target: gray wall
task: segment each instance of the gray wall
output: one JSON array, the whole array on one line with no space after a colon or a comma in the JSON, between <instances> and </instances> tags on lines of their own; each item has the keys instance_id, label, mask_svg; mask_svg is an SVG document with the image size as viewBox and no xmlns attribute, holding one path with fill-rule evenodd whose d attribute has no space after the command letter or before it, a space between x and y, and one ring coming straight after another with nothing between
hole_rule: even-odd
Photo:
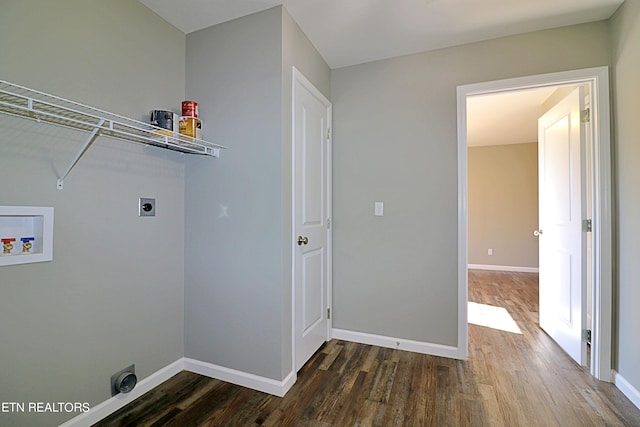
<instances>
[{"instance_id":1,"label":"gray wall","mask_svg":"<svg viewBox=\"0 0 640 427\"><path fill-rule=\"evenodd\" d=\"M538 144L534 143L473 147L468 147L468 263L472 264L538 268L538 240L533 234L533 230L538 228ZM493 255L487 255L490 247L493 251Z\"/></svg>"},{"instance_id":2,"label":"gray wall","mask_svg":"<svg viewBox=\"0 0 640 427\"><path fill-rule=\"evenodd\" d=\"M187 35L186 96L199 102L205 138L232 147L223 153L224 158L212 163L200 158L187 158L186 188L185 307L185 355L195 359L275 379L281 379L281 334L283 263L282 245L281 168L281 12L277 9L270 10L198 31Z\"/></svg>"},{"instance_id":3,"label":"gray wall","mask_svg":"<svg viewBox=\"0 0 640 427\"><path fill-rule=\"evenodd\" d=\"M640 109L637 97L640 92L640 83L638 79L640 72L640 3L636 1L626 1L612 19L614 95L615 173L617 188L617 259L614 264L615 280L617 284L615 316L614 320L617 324L617 350L614 354L618 371L636 390L640 390L640 340L638 334L640 327L640 312L637 307L640 300L640 287L638 283L640 268L637 261L640 256L640 246L638 245L640 208L640 194L638 190L640 179L640 170L637 165L640 158L640 146L638 142L640 127L638 116Z\"/></svg>"},{"instance_id":4,"label":"gray wall","mask_svg":"<svg viewBox=\"0 0 640 427\"><path fill-rule=\"evenodd\" d=\"M187 357L278 380L283 379L291 370L291 175L290 171L291 65L296 65L319 82L319 88L329 91L329 70L283 8L277 7L259 13L192 33L187 36L187 97L200 101L205 137L231 147L219 162L208 163L196 158L187 159L186 188L186 310L185 341Z\"/></svg>"},{"instance_id":5,"label":"gray wall","mask_svg":"<svg viewBox=\"0 0 640 427\"><path fill-rule=\"evenodd\" d=\"M334 327L342 329L455 346L457 342L457 175L456 86L513 77L606 65L610 63L610 41L607 21L526 34L333 70L331 92L334 109L334 272L333 279ZM373 201L385 201L385 217L373 217Z\"/></svg>"},{"instance_id":6,"label":"gray wall","mask_svg":"<svg viewBox=\"0 0 640 427\"><path fill-rule=\"evenodd\" d=\"M0 401L87 402L94 406L110 397L110 375L134 362L140 380L183 356L183 299L184 159L180 154L101 137L66 179L64 191L56 190L57 175L66 168L87 135L0 114L0 205L54 206L55 210L54 255L53 262L0 267ZM0 78L140 119L152 108L177 108L184 95L185 36L137 2L125 0L1 1L0 6ZM0 413L1 426L55 426L76 414L20 414ZM138 197L157 197L157 217L148 219L137 218Z\"/></svg>"}]
</instances>

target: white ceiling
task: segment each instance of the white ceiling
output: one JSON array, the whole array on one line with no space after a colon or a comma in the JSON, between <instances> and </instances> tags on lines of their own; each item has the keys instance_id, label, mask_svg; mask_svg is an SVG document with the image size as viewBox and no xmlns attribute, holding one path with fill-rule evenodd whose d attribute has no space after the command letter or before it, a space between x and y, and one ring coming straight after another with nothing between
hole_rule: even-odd
<instances>
[{"instance_id":1,"label":"white ceiling","mask_svg":"<svg viewBox=\"0 0 640 427\"><path fill-rule=\"evenodd\" d=\"M332 69L371 61L521 33L605 19L609 18L624 0L179 0L138 0L186 34L190 32L283 4Z\"/></svg>"},{"instance_id":2,"label":"white ceiling","mask_svg":"<svg viewBox=\"0 0 640 427\"><path fill-rule=\"evenodd\" d=\"M554 93L557 87L540 88L509 92L474 96L467 98L467 146L481 146L526 143L537 142L538 127L537 120L541 114L544 102Z\"/></svg>"},{"instance_id":3,"label":"white ceiling","mask_svg":"<svg viewBox=\"0 0 640 427\"><path fill-rule=\"evenodd\" d=\"M186 34L191 32L280 5L285 7L332 69L408 54L533 31L606 19L615 12L624 0L179 0L138 0ZM547 88L513 93L475 97L468 102L468 141L470 146L533 142L537 140L537 119L542 104L553 91Z\"/></svg>"}]
</instances>

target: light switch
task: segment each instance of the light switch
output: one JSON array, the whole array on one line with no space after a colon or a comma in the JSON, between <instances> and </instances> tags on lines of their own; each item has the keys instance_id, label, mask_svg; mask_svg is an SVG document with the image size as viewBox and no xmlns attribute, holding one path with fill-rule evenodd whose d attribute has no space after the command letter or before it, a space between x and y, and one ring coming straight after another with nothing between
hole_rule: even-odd
<instances>
[{"instance_id":1,"label":"light switch","mask_svg":"<svg viewBox=\"0 0 640 427\"><path fill-rule=\"evenodd\" d=\"M384 214L384 203L382 202L375 202L374 205L374 215L377 216L383 216Z\"/></svg>"}]
</instances>

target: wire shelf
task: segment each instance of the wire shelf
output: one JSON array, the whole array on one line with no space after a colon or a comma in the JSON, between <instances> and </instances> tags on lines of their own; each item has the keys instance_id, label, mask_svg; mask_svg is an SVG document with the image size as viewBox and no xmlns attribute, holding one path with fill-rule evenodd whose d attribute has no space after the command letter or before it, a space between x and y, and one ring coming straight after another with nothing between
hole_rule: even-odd
<instances>
[{"instance_id":1,"label":"wire shelf","mask_svg":"<svg viewBox=\"0 0 640 427\"><path fill-rule=\"evenodd\" d=\"M152 125L42 92L5 81L0 80L0 113L30 119L35 121L78 130L90 133L88 139L72 161L63 175L57 179L57 189L63 189L64 180L91 144L100 136L107 136L141 144L150 145L183 153L205 155L219 157L221 149L226 149L227 147L166 130Z\"/></svg>"},{"instance_id":2,"label":"wire shelf","mask_svg":"<svg viewBox=\"0 0 640 427\"><path fill-rule=\"evenodd\" d=\"M218 157L221 149L226 149L227 147L177 133L167 134L167 130L142 122L42 92L0 80L0 113L26 118L46 123L89 132L97 131L98 135L108 136L132 142L155 146L185 153L205 155Z\"/></svg>"}]
</instances>

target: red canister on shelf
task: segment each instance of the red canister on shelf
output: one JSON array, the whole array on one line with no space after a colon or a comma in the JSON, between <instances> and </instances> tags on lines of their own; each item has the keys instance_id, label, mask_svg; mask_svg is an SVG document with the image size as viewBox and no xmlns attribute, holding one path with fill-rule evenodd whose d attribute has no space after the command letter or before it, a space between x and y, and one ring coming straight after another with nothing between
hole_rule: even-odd
<instances>
[{"instance_id":1,"label":"red canister on shelf","mask_svg":"<svg viewBox=\"0 0 640 427\"><path fill-rule=\"evenodd\" d=\"M197 102L193 101L183 101L182 104L182 116L187 117L193 117L198 118L199 114L199 111Z\"/></svg>"}]
</instances>

